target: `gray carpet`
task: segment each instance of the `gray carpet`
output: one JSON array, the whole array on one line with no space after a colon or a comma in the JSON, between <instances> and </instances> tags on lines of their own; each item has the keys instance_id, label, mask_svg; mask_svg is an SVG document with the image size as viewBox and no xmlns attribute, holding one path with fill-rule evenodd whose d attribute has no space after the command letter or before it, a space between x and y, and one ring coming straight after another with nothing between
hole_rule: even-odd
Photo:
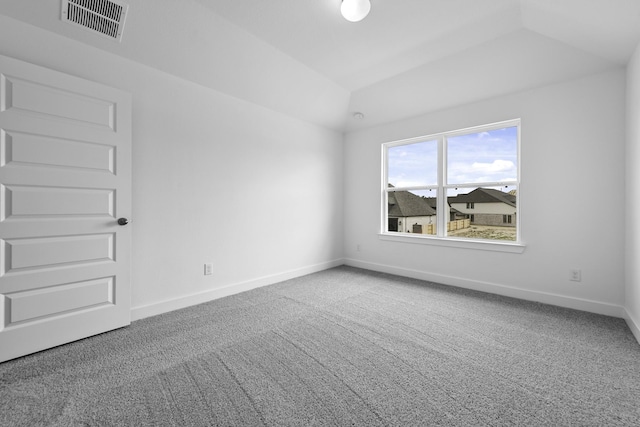
<instances>
[{"instance_id":1,"label":"gray carpet","mask_svg":"<svg viewBox=\"0 0 640 427\"><path fill-rule=\"evenodd\" d=\"M215 426L313 426L379 426L442 425L475 426L523 425L640 426L640 348L623 320L344 267L333 269L167 314L134 322L131 326L0 365L0 426Z\"/></svg>"}]
</instances>

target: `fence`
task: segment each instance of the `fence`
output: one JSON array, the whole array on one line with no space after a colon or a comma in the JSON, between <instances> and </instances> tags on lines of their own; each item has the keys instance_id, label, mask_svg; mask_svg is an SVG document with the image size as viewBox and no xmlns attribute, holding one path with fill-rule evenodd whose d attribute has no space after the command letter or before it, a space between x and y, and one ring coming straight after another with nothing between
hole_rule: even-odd
<instances>
[{"instance_id":1,"label":"fence","mask_svg":"<svg viewBox=\"0 0 640 427\"><path fill-rule=\"evenodd\" d=\"M453 231L462 229L469 228L471 224L471 220L469 219L461 219L463 220L459 220L448 222L447 225L447 231Z\"/></svg>"},{"instance_id":2,"label":"fence","mask_svg":"<svg viewBox=\"0 0 640 427\"><path fill-rule=\"evenodd\" d=\"M414 224L412 228L412 233L423 234L428 234L433 235L437 234L436 224L427 224L423 225L419 224ZM453 231L468 228L471 226L471 219L463 219L452 221L447 223L447 231Z\"/></svg>"}]
</instances>

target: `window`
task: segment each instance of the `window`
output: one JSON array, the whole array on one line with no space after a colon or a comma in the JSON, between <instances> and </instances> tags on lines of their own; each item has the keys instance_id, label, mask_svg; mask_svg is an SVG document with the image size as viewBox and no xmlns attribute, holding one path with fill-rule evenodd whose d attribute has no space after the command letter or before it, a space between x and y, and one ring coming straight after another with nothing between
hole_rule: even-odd
<instances>
[{"instance_id":1,"label":"window","mask_svg":"<svg viewBox=\"0 0 640 427\"><path fill-rule=\"evenodd\" d=\"M383 144L383 173L382 234L428 238L428 240L451 240L514 243L519 243L519 218L518 203L520 119L505 122Z\"/></svg>"}]
</instances>

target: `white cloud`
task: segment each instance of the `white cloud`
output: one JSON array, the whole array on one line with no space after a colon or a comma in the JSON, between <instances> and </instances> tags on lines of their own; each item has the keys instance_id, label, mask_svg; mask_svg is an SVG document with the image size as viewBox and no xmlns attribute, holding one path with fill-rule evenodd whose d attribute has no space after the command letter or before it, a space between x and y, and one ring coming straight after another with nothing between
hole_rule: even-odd
<instances>
[{"instance_id":1,"label":"white cloud","mask_svg":"<svg viewBox=\"0 0 640 427\"><path fill-rule=\"evenodd\" d=\"M513 162L509 160L503 160L497 159L490 163L473 162L472 167L473 172L478 173L486 173L491 174L495 173L511 171L515 169L515 166Z\"/></svg>"}]
</instances>

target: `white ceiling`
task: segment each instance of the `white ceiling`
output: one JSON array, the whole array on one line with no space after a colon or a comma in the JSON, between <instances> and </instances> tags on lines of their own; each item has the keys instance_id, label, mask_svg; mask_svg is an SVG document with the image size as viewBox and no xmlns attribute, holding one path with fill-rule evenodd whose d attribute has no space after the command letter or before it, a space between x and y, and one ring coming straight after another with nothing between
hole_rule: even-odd
<instances>
[{"instance_id":1,"label":"white ceiling","mask_svg":"<svg viewBox=\"0 0 640 427\"><path fill-rule=\"evenodd\" d=\"M349 130L413 116L463 103L589 74L625 65L640 40L640 0L373 0L370 15L359 23L346 22L339 14L340 0L132 0L121 45L64 24L59 21L60 0L1 0L0 13L226 93L302 119L340 130ZM355 122L350 115L355 111L363 111L366 119Z\"/></svg>"},{"instance_id":2,"label":"white ceiling","mask_svg":"<svg viewBox=\"0 0 640 427\"><path fill-rule=\"evenodd\" d=\"M372 11L366 19L358 23L350 23L343 19L339 12L340 0L223 1L219 0L196 0L219 15L266 41L299 61L316 70L349 90L355 90L407 70L420 64L499 36L521 26L517 2L508 0L372 0Z\"/></svg>"}]
</instances>

